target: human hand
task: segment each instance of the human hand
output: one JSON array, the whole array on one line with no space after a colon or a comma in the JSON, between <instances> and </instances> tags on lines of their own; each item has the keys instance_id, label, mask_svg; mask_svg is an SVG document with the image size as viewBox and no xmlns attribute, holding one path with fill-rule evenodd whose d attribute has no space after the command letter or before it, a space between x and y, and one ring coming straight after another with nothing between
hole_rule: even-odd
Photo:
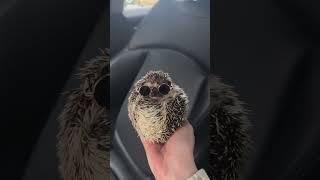
<instances>
[{"instance_id":1,"label":"human hand","mask_svg":"<svg viewBox=\"0 0 320 180\"><path fill-rule=\"evenodd\" d=\"M149 165L152 172L157 180L184 180L190 177L197 172L197 168L194 161L193 151L194 149L195 140L193 128L188 121L184 126L176 130L176 132L170 137L166 143L160 144L152 143L142 139L141 140L144 147Z\"/></svg>"}]
</instances>

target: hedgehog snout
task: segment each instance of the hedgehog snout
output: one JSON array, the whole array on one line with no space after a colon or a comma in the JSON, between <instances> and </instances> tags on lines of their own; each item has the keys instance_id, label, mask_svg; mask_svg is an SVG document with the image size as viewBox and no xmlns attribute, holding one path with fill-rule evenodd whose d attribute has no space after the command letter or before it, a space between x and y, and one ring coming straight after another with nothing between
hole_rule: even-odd
<instances>
[{"instance_id":1,"label":"hedgehog snout","mask_svg":"<svg viewBox=\"0 0 320 180\"><path fill-rule=\"evenodd\" d=\"M150 97L154 98L158 98L162 96L161 95L159 92L157 87L151 87Z\"/></svg>"}]
</instances>

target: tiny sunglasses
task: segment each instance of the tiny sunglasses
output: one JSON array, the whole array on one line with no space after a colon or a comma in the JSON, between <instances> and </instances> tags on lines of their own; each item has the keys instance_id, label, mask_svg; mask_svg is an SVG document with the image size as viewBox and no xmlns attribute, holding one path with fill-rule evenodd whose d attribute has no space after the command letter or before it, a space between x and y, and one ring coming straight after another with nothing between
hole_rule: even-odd
<instances>
[{"instance_id":1,"label":"tiny sunglasses","mask_svg":"<svg viewBox=\"0 0 320 180\"><path fill-rule=\"evenodd\" d=\"M158 88L159 93L163 95L167 95L170 91L170 86L166 84L161 84ZM139 90L139 93L143 96L149 96L151 92L151 91L150 87L146 86L142 86Z\"/></svg>"}]
</instances>

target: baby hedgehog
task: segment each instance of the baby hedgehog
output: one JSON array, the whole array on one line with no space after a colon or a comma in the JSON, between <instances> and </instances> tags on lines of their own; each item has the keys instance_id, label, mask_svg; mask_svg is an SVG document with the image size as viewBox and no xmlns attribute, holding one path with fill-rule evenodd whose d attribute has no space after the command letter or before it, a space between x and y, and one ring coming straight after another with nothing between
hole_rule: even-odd
<instances>
[{"instance_id":1,"label":"baby hedgehog","mask_svg":"<svg viewBox=\"0 0 320 180\"><path fill-rule=\"evenodd\" d=\"M184 91L179 86L172 82L172 80L168 74L161 71L149 71L143 78L137 81L128 99L128 114L133 126L137 132L139 136L148 141L158 143L165 143L173 133L187 121L186 116L188 99Z\"/></svg>"}]
</instances>

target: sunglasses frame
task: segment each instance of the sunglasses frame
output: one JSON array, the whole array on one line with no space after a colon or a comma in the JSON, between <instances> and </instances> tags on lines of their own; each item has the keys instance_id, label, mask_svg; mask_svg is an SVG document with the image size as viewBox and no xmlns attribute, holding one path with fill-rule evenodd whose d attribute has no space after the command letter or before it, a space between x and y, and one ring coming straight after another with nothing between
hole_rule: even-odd
<instances>
[{"instance_id":1,"label":"sunglasses frame","mask_svg":"<svg viewBox=\"0 0 320 180\"><path fill-rule=\"evenodd\" d=\"M163 83L161 84L157 87L158 91L161 95L166 95L170 92L172 88L171 83L169 84L171 85L165 84L167 83ZM150 95L151 93L151 88L148 86L141 86L139 89L139 94L145 97ZM162 85L165 85L169 87L169 90L167 94L165 94L161 93L159 89ZM140 93L140 91L142 87L148 87L149 89L149 93L146 95L145 96Z\"/></svg>"}]
</instances>

